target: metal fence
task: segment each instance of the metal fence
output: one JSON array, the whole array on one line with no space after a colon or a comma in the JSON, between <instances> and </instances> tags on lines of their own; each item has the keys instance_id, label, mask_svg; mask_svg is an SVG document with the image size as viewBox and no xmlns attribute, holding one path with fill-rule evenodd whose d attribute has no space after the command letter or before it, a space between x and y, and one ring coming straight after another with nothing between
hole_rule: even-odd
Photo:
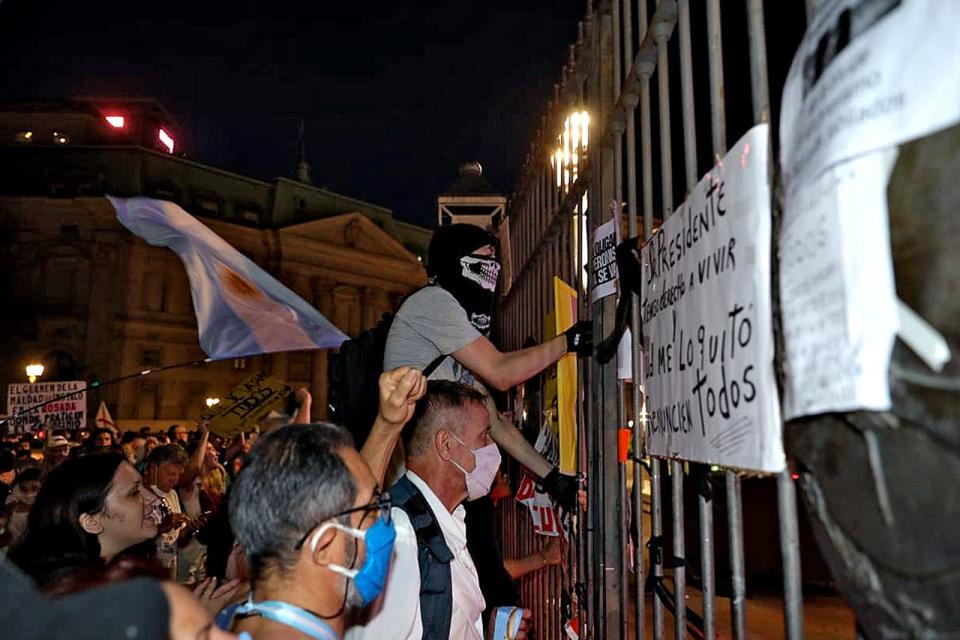
<instances>
[{"instance_id":1,"label":"metal fence","mask_svg":"<svg viewBox=\"0 0 960 640\"><path fill-rule=\"evenodd\" d=\"M498 321L498 338L503 349L519 349L527 339L544 340L543 320L553 306L553 275L579 288L581 318L593 318L597 339L609 332L615 320L612 297L590 305L585 294L583 267L591 257L589 233L616 214L627 236L648 236L682 198L728 148L727 126L734 121L745 132L750 123L772 122L763 1L733 0L721 4L720 0L588 0L587 12L531 148L501 233L509 266ZM715 598L713 499L703 468L683 460L642 459L644 414L642 385L617 381L616 360L606 365L581 360L577 464L589 491L586 512L570 518L571 544L564 565L521 580L523 602L533 608L536 637L565 638L563 623L570 615L579 619L579 638L644 638L650 613L654 638L664 637L671 600L674 637L717 637ZM803 637L796 502L792 480L787 472L777 477L786 637ZM729 469L724 476L731 597L731 637L746 638L743 527L740 474ZM525 511L510 500L499 510L505 557L520 557L540 547ZM687 620L685 530L695 526L699 534L699 581L703 606ZM634 459L624 464L617 459L617 431L632 424ZM698 521L684 522L683 497L696 492ZM622 291L632 298L632 336L640 335L637 297ZM639 380L639 343L632 341L633 380ZM673 541L664 541L664 513L669 513ZM643 487L649 482L649 506L645 505ZM527 395L524 408L543 394ZM644 597L647 586L657 595ZM802 29L803 6L798 10Z\"/></svg>"}]
</instances>

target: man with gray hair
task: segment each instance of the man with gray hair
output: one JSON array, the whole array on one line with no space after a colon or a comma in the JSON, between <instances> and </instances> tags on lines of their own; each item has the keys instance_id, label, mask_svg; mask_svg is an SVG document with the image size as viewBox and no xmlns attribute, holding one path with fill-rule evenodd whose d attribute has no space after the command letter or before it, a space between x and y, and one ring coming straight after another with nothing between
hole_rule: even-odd
<instances>
[{"instance_id":1,"label":"man with gray hair","mask_svg":"<svg viewBox=\"0 0 960 640\"><path fill-rule=\"evenodd\" d=\"M357 451L348 432L330 423L293 424L275 429L258 439L232 489L229 505L231 525L251 567L251 592L247 602L229 607L218 620L220 628L249 633L256 639L289 638L340 639L350 613L373 601L383 588L392 556L395 532L391 518L390 497L378 489L389 454L427 385L419 371L404 368L383 373L380 378L380 406L378 416L362 452Z\"/></svg>"},{"instance_id":2,"label":"man with gray hair","mask_svg":"<svg viewBox=\"0 0 960 640\"><path fill-rule=\"evenodd\" d=\"M248 600L230 612L232 620L225 624L237 632L247 631L255 638L314 638L334 640L342 636L347 615L377 595L377 583L382 586L390 559L394 533L390 519L389 498L380 493L371 470L354 447L350 435L340 427L325 423L283 426L260 437L236 481L230 499L230 522L250 565L252 590Z\"/></svg>"},{"instance_id":3,"label":"man with gray hair","mask_svg":"<svg viewBox=\"0 0 960 640\"><path fill-rule=\"evenodd\" d=\"M465 384L449 381L428 381L426 394L419 402L403 435L407 456L407 472L390 490L397 533L393 562L383 595L374 606L365 625L352 628L348 634L350 640L437 639L480 640L484 637L482 615L486 605L479 586L476 568L467 549L463 500L480 498L489 491L500 462L500 454L490 435L491 424L483 393ZM525 611L513 638L525 638L530 613Z\"/></svg>"}]
</instances>

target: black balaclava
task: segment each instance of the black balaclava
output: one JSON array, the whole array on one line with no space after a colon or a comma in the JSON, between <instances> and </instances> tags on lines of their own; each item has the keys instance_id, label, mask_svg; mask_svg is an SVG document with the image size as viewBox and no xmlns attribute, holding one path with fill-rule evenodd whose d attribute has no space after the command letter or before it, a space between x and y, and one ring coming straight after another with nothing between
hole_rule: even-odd
<instances>
[{"instance_id":1,"label":"black balaclava","mask_svg":"<svg viewBox=\"0 0 960 640\"><path fill-rule=\"evenodd\" d=\"M474 327L484 335L488 335L495 296L495 291L501 264L494 257L474 255L475 251L487 245L497 246L496 238L487 231L470 224L455 224L438 228L434 233L429 246L427 271L433 282L451 293L463 307Z\"/></svg>"}]
</instances>

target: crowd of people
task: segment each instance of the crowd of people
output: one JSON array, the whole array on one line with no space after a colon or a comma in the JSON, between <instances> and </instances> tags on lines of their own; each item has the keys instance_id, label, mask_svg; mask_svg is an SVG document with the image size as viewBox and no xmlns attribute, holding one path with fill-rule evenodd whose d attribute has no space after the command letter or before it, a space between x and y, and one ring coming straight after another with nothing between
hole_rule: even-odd
<instances>
[{"instance_id":1,"label":"crowd of people","mask_svg":"<svg viewBox=\"0 0 960 640\"><path fill-rule=\"evenodd\" d=\"M525 638L530 618L512 587L512 579L561 561L561 545L554 540L529 557L503 560L493 540L489 495L501 469L500 447L526 467L565 510L578 508L578 483L541 457L496 406L486 388L505 389L538 373L566 353L588 354L590 327L582 322L551 341L515 352L500 352L487 338L499 266L493 237L474 227L455 225L438 231L429 251L430 285L411 296L399 311L387 341L376 419L364 442L355 442L346 428L310 420L309 393L297 392L301 407L292 423L220 439L201 422L194 428L174 424L166 432L95 430L90 433L7 434L0 445L0 539L4 592L0 607L19 637L178 638L423 638ZM37 624L23 613L46 606L57 613L58 625ZM444 360L427 381L422 371L439 358Z\"/></svg>"}]
</instances>

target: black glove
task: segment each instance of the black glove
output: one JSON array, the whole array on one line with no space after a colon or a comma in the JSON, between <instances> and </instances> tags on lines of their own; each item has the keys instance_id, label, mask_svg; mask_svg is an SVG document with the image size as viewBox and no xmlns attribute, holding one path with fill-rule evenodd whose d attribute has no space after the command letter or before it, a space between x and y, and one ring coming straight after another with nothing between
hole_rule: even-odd
<instances>
[{"instance_id":1,"label":"black glove","mask_svg":"<svg viewBox=\"0 0 960 640\"><path fill-rule=\"evenodd\" d=\"M578 357L588 357L592 356L593 348L593 325L591 320L577 322L564 333L567 343L567 353L576 353Z\"/></svg>"},{"instance_id":2,"label":"black glove","mask_svg":"<svg viewBox=\"0 0 960 640\"><path fill-rule=\"evenodd\" d=\"M577 509L578 499L579 483L577 477L561 474L558 467L554 467L540 483L544 490L554 499L555 503L568 512L575 512Z\"/></svg>"}]
</instances>

